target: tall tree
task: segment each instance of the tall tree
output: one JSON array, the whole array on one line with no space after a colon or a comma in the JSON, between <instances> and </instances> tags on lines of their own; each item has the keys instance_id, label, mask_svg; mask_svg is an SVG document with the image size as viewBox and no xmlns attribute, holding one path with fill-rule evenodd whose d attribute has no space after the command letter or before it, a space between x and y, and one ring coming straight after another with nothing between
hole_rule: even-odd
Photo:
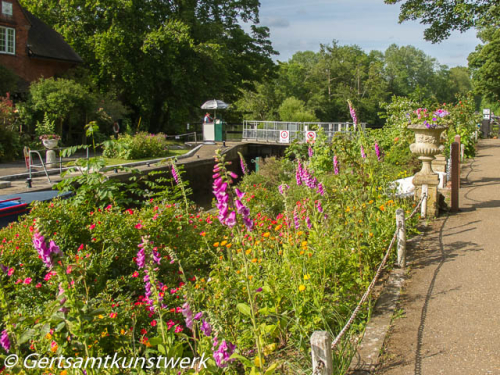
<instances>
[{"instance_id":1,"label":"tall tree","mask_svg":"<svg viewBox=\"0 0 500 375\"><path fill-rule=\"evenodd\" d=\"M471 53L468 58L469 64L469 68L472 70L474 87L477 94L481 95L490 100L495 101L500 100L500 29L491 27L482 30L479 35L484 44L477 46L475 52Z\"/></svg>"},{"instance_id":2,"label":"tall tree","mask_svg":"<svg viewBox=\"0 0 500 375\"><path fill-rule=\"evenodd\" d=\"M23 0L23 5L58 30L84 59L94 80L103 91L116 87L125 101L152 131L169 130L175 125L181 125L197 114L198 106L209 98L217 97L230 102L238 98L240 88L262 78L274 66L270 56L275 53L270 44L268 28L257 26L259 1L253 0L82 0ZM240 21L251 23L250 33L245 32L241 26Z\"/></svg>"},{"instance_id":3,"label":"tall tree","mask_svg":"<svg viewBox=\"0 0 500 375\"><path fill-rule=\"evenodd\" d=\"M451 31L457 30L463 32L475 26L481 26L489 24L494 24L498 26L500 11L497 6L499 2L488 0L441 0L437 1L419 0L385 0L385 4L401 4L401 9L399 19L400 22L411 20L420 20L421 23L429 26L424 32L425 39L435 43L444 40L450 36Z\"/></svg>"}]
</instances>

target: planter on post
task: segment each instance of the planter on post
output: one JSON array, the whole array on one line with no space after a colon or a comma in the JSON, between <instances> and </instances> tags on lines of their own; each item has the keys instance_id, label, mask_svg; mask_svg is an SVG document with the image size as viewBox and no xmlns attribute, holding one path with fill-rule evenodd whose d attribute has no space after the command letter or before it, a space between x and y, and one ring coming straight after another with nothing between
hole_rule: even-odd
<instances>
[{"instance_id":1,"label":"planter on post","mask_svg":"<svg viewBox=\"0 0 500 375\"><path fill-rule=\"evenodd\" d=\"M42 139L42 143L47 150L46 153L46 168L54 168L57 166L56 161L56 154L54 150L52 150L58 146L59 139L55 138L51 138L53 139Z\"/></svg>"},{"instance_id":2,"label":"planter on post","mask_svg":"<svg viewBox=\"0 0 500 375\"><path fill-rule=\"evenodd\" d=\"M413 184L415 187L415 200L418 201L421 199L422 191L422 185L428 185L427 210L427 214L431 217L437 216L438 212L438 194L439 176L432 169L431 164L435 157L442 152L444 146L440 146L440 134L449 127L442 125L432 127L428 127L423 124L414 124L407 127L415 133L415 143L410 145L411 152L418 155L423 164L422 169L413 177Z\"/></svg>"}]
</instances>

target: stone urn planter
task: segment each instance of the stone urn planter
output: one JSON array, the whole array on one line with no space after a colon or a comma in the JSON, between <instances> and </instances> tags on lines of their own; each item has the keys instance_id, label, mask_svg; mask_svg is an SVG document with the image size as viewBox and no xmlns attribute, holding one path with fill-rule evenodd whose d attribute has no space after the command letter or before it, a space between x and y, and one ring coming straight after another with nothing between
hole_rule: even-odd
<instances>
[{"instance_id":1,"label":"stone urn planter","mask_svg":"<svg viewBox=\"0 0 500 375\"><path fill-rule=\"evenodd\" d=\"M57 147L59 139L42 139L42 142L43 146L49 150L51 150Z\"/></svg>"},{"instance_id":2,"label":"stone urn planter","mask_svg":"<svg viewBox=\"0 0 500 375\"><path fill-rule=\"evenodd\" d=\"M423 124L413 124L408 126L409 129L415 132L415 143L410 145L411 152L419 156L419 160L423 163L422 168L419 172L415 174L413 181L415 188L415 200L419 202L422 192L422 185L427 185L427 212L429 216L437 216L438 210L437 204L438 200L438 194L439 176L433 170L431 164L435 157L443 151L443 147L440 143L441 133L449 127L445 125L440 125L433 127L428 127Z\"/></svg>"}]
</instances>

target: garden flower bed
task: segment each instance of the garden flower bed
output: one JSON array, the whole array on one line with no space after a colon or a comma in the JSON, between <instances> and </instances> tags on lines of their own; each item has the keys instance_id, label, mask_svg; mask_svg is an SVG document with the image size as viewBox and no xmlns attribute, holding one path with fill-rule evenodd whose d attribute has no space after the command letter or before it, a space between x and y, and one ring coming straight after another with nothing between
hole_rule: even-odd
<instances>
[{"instance_id":1,"label":"garden flower bed","mask_svg":"<svg viewBox=\"0 0 500 375\"><path fill-rule=\"evenodd\" d=\"M289 152L294 158L268 161L259 174L246 174L237 189L231 183L237 176L228 170L224 156L217 156L213 179L217 214L195 211L185 195L186 187L176 166L172 166L172 178L181 198L176 201L148 200L139 208L119 207L112 203L89 211L64 201L36 205L26 219L0 231L0 293L2 345L0 362L13 353L24 359L34 352L46 357L103 357L119 353L120 358L203 357L208 360L202 365L182 370L177 362L176 370L146 370L139 367L108 370L110 374L175 373L295 374L310 372L309 338L314 330L326 330L334 334L341 328L369 283L394 231L394 212L399 206L410 212L413 201L395 201L386 184L404 170L384 163L383 151L369 136L352 139L338 137L328 146L320 133L316 145L293 145ZM352 348L348 337L336 354L336 364L340 374L348 364ZM352 334L359 332L369 311L365 310L352 329ZM66 370L51 368L52 373L81 374L79 367ZM21 365L7 371L23 374ZM97 369L85 368L87 374L102 373ZM46 370L30 370L30 374L42 373ZM242 161L242 175L246 167Z\"/></svg>"}]
</instances>

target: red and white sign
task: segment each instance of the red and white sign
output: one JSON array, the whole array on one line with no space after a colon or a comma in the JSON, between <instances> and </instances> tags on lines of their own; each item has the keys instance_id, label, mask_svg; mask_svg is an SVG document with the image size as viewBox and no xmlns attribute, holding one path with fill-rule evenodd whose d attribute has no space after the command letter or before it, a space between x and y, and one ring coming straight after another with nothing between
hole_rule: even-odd
<instances>
[{"instance_id":1,"label":"red and white sign","mask_svg":"<svg viewBox=\"0 0 500 375\"><path fill-rule=\"evenodd\" d=\"M279 142L282 143L289 143L290 139L290 135L289 131L285 130L281 130L280 133L280 138Z\"/></svg>"},{"instance_id":2,"label":"red and white sign","mask_svg":"<svg viewBox=\"0 0 500 375\"><path fill-rule=\"evenodd\" d=\"M311 143L315 142L316 138L316 132L314 131L307 131L306 134L306 142L311 142Z\"/></svg>"}]
</instances>

